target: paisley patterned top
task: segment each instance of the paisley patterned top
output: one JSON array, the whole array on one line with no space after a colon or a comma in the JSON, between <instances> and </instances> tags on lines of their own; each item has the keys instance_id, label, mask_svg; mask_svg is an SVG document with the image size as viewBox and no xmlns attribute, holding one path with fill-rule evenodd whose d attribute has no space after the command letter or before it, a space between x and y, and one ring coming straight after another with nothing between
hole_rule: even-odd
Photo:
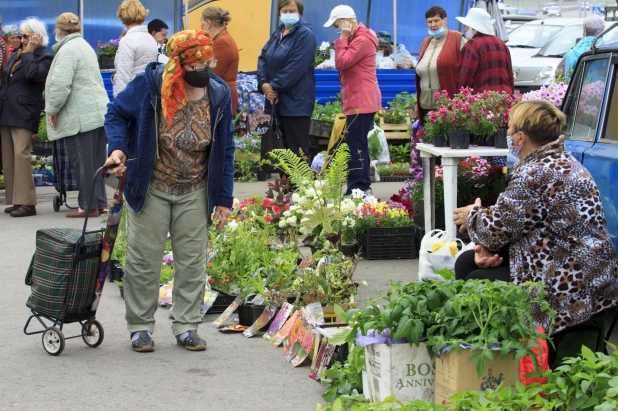
<instances>
[{"instance_id":1,"label":"paisley patterned top","mask_svg":"<svg viewBox=\"0 0 618 411\"><path fill-rule=\"evenodd\" d=\"M184 195L198 190L206 186L207 174L208 147L211 142L211 122L209 108L208 93L201 100L188 102L187 106L175 113L170 129L166 119L162 116L159 122L159 138L158 147L159 155L154 164L151 180L151 185L158 190L175 195Z\"/></svg>"},{"instance_id":2,"label":"paisley patterned top","mask_svg":"<svg viewBox=\"0 0 618 411\"><path fill-rule=\"evenodd\" d=\"M530 154L516 164L506 190L498 198L496 205L488 208L474 207L468 217L468 233L473 241L494 252L509 245L510 274L513 283L535 282L545 284L546 297L556 315L553 323L534 306L532 311L536 324L548 330L553 326L552 334L582 323L595 315L618 304L618 270L615 251L608 232L599 191L589 172L569 153L564 151L564 139L562 137Z\"/></svg>"}]
</instances>

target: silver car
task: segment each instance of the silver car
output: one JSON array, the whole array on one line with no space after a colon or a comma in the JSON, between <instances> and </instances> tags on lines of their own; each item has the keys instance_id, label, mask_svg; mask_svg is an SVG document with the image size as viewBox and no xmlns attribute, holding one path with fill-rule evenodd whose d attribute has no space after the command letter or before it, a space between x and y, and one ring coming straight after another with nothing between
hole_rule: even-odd
<instances>
[{"instance_id":1,"label":"silver car","mask_svg":"<svg viewBox=\"0 0 618 411\"><path fill-rule=\"evenodd\" d=\"M516 92L524 93L529 91L538 89L542 86L547 86L556 79L555 75L556 69L564 57L577 43L583 36L583 19L546 19L545 22L549 23L550 20L559 21L568 21L561 31L555 35L536 53L527 58L517 57L513 58L513 51L512 54L512 63L515 79L515 86ZM618 22L607 22L606 29L618 24ZM614 34L609 32L605 41Z\"/></svg>"},{"instance_id":2,"label":"silver car","mask_svg":"<svg viewBox=\"0 0 618 411\"><path fill-rule=\"evenodd\" d=\"M552 6L547 8L547 17L561 17L561 8L558 6Z\"/></svg>"}]
</instances>

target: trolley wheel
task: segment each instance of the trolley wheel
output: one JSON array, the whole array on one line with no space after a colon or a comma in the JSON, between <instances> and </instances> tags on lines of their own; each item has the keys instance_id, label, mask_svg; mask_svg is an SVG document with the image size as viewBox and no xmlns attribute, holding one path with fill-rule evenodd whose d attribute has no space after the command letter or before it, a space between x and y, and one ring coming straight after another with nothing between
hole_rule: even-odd
<instances>
[{"instance_id":1,"label":"trolley wheel","mask_svg":"<svg viewBox=\"0 0 618 411\"><path fill-rule=\"evenodd\" d=\"M53 203L53 208L55 212L59 212L60 208L62 204L62 201L59 195L55 196Z\"/></svg>"},{"instance_id":2,"label":"trolley wheel","mask_svg":"<svg viewBox=\"0 0 618 411\"><path fill-rule=\"evenodd\" d=\"M90 333L85 332L88 326L87 322L82 329L82 338L87 345L94 348L99 346L103 342L104 336L104 330L101 324L96 320L95 320L90 329Z\"/></svg>"},{"instance_id":3,"label":"trolley wheel","mask_svg":"<svg viewBox=\"0 0 618 411\"><path fill-rule=\"evenodd\" d=\"M63 351L65 346L65 338L63 333L59 328L53 327L54 328L49 328L43 333L42 338L42 342L43 346L47 353L51 355L56 356L60 355Z\"/></svg>"}]
</instances>

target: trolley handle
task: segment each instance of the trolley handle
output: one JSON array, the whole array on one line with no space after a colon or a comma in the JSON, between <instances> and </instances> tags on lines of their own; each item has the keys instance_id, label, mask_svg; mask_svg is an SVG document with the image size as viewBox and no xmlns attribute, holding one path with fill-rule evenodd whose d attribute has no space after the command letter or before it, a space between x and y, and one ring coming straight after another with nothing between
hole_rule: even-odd
<instances>
[{"instance_id":1,"label":"trolley handle","mask_svg":"<svg viewBox=\"0 0 618 411\"><path fill-rule=\"evenodd\" d=\"M108 170L115 166L102 166L95 172L93 180L92 190L89 197L88 208L87 207L82 232L82 236L78 242L81 243L87 234L100 232L103 230L98 230L87 232L87 226L89 218L89 214L91 210L90 205L91 204L95 194L97 177L105 178ZM125 181L126 177L126 171L120 178L120 179L116 193L122 195L124 188Z\"/></svg>"}]
</instances>

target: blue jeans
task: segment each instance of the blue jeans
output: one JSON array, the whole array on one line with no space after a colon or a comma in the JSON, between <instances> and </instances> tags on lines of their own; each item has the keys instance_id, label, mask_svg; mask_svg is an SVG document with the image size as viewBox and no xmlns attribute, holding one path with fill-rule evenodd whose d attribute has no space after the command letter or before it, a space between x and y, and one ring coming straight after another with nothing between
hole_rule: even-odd
<instances>
[{"instance_id":1,"label":"blue jeans","mask_svg":"<svg viewBox=\"0 0 618 411\"><path fill-rule=\"evenodd\" d=\"M368 150L368 133L373 129L375 112L370 114L365 114L351 115L347 116L346 123L347 131L345 140L349 147L351 154L351 158L349 162L349 170L348 183L346 195L350 195L353 189L359 189L366 192L370 187L371 183L369 170L370 160Z\"/></svg>"}]
</instances>

